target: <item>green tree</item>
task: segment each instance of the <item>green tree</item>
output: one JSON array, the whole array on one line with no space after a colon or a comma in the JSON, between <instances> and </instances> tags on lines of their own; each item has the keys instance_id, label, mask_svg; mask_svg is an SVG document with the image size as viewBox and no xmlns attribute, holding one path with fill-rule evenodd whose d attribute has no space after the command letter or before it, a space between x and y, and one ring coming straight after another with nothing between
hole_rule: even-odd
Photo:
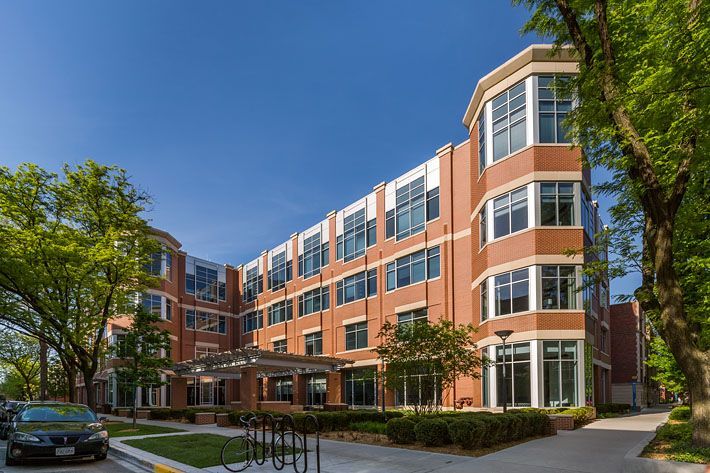
<instances>
[{"instance_id":1,"label":"green tree","mask_svg":"<svg viewBox=\"0 0 710 473\"><path fill-rule=\"evenodd\" d=\"M651 340L649 347L649 352L646 364L655 371L650 378L662 385L669 391L676 393L683 393L687 391L687 382L683 373L680 369L667 345L660 337L654 336Z\"/></svg>"},{"instance_id":2,"label":"green tree","mask_svg":"<svg viewBox=\"0 0 710 473\"><path fill-rule=\"evenodd\" d=\"M687 379L693 402L693 443L698 446L710 447L710 360L707 312L698 311L692 303L708 291L707 237L704 242L697 239L707 232L710 164L708 157L708 138L710 106L710 26L707 3L700 0L514 0L532 10L532 17L523 30L553 38L557 46L569 45L580 60L579 73L569 86L580 97L580 106L568 117L574 140L583 147L587 164L609 168L615 178L608 188L622 205L629 203L626 211L619 207L617 217L634 219L641 244L640 257L642 284L635 295L670 350ZM694 253L698 258L691 261L687 258L702 247L706 253Z\"/></svg>"},{"instance_id":3,"label":"green tree","mask_svg":"<svg viewBox=\"0 0 710 473\"><path fill-rule=\"evenodd\" d=\"M418 414L434 411L440 409L441 397L453 387L456 380L462 377L478 378L482 360L476 353L477 348L472 336L476 330L472 324L455 326L452 321L442 320L437 323L417 322L405 324L394 324L388 321L382 327L378 335L381 341L379 346L374 350L385 364L386 368L385 384L387 388L403 393L407 384L409 392L416 392L418 396L408 396L407 403Z\"/></svg>"},{"instance_id":4,"label":"green tree","mask_svg":"<svg viewBox=\"0 0 710 473\"><path fill-rule=\"evenodd\" d=\"M0 364L9 369L10 374L14 373L22 380L24 392L28 400L33 400L39 384L40 360L40 348L37 340L19 332L3 327L0 331Z\"/></svg>"},{"instance_id":5,"label":"green tree","mask_svg":"<svg viewBox=\"0 0 710 473\"><path fill-rule=\"evenodd\" d=\"M162 320L159 316L145 310L142 305L138 304L132 317L130 326L125 330L125 337L121 345L113 345L113 352L117 358L123 361L122 365L116 370L118 375L127 383L133 386L133 428L135 428L137 416L136 398L138 388L146 389L164 384L161 380L162 370L172 366L171 358L164 356L160 356L163 349L166 354L170 351L170 331L162 330L157 324Z\"/></svg>"},{"instance_id":6,"label":"green tree","mask_svg":"<svg viewBox=\"0 0 710 473\"><path fill-rule=\"evenodd\" d=\"M65 164L61 177L31 164L20 165L14 172L5 167L0 168L0 300L9 310L0 312L0 318L45 341L59 356L72 383L72 373L81 372L89 406L93 408L95 403L93 380L106 346L103 340L108 322L119 314L130 312L136 293L157 282L144 269L152 253L159 251L159 245L151 236L151 230L142 214L151 202L149 196L132 185L124 170L88 161L73 168Z\"/></svg>"}]
</instances>

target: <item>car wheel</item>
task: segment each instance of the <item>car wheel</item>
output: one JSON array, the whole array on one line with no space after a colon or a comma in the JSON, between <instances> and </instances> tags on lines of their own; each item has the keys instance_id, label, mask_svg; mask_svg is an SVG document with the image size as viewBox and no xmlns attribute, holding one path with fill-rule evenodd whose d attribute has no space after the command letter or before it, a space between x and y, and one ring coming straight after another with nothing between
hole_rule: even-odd
<instances>
[{"instance_id":1,"label":"car wheel","mask_svg":"<svg viewBox=\"0 0 710 473\"><path fill-rule=\"evenodd\" d=\"M5 465L8 466L17 466L19 463L19 461L14 459L10 458L9 453L9 445L7 445L6 453L5 458Z\"/></svg>"}]
</instances>

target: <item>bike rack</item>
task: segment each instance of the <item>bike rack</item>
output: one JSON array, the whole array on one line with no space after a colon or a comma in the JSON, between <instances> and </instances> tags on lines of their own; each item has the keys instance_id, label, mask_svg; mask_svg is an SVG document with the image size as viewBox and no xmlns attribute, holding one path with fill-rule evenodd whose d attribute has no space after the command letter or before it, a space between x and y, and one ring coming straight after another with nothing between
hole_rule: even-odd
<instances>
[{"instance_id":1,"label":"bike rack","mask_svg":"<svg viewBox=\"0 0 710 473\"><path fill-rule=\"evenodd\" d=\"M252 412L243 417L248 419L248 425L244 428L249 433L253 433L253 438L258 440L258 430L261 430L261 445L265 446L270 443L271 458L274 469L280 471L284 469L286 465L291 464L295 473L305 473L309 471L309 461L308 439L310 431L313 431L311 435L315 435L316 473L320 473L321 469L320 458L320 428L318 420L314 415L308 414L304 417L301 436L297 435L295 421L292 415L288 414L277 418L270 414L265 414L258 416ZM256 454L252 463L261 466L268 462L267 449L262 447L260 454ZM295 448L297 436L303 439L302 452L302 469L299 469L299 457ZM291 443L293 447L291 453L291 462L286 462L286 437L291 434ZM279 459L275 452L278 447L282 451ZM275 442L276 434L280 434L280 442ZM260 421L262 429L257 429ZM267 440L267 432L270 436L270 440Z\"/></svg>"}]
</instances>

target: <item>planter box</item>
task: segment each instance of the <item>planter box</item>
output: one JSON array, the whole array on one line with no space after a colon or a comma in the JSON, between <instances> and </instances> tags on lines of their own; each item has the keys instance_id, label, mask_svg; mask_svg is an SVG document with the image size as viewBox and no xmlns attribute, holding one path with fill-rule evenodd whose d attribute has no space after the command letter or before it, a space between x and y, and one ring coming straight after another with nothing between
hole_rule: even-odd
<instances>
[{"instance_id":1,"label":"planter box","mask_svg":"<svg viewBox=\"0 0 710 473\"><path fill-rule=\"evenodd\" d=\"M218 413L215 415L216 421L216 423L218 427L228 427L232 425L229 419L229 414L225 413Z\"/></svg>"},{"instance_id":2,"label":"planter box","mask_svg":"<svg viewBox=\"0 0 710 473\"><path fill-rule=\"evenodd\" d=\"M137 410L136 414L136 418L139 419L149 419L150 410Z\"/></svg>"},{"instance_id":3,"label":"planter box","mask_svg":"<svg viewBox=\"0 0 710 473\"><path fill-rule=\"evenodd\" d=\"M120 408L118 409L117 410L117 416L122 417L132 417L132 409L130 408Z\"/></svg>"},{"instance_id":4,"label":"planter box","mask_svg":"<svg viewBox=\"0 0 710 473\"><path fill-rule=\"evenodd\" d=\"M198 425L214 424L216 421L214 412L206 412L202 413L195 413L195 424Z\"/></svg>"},{"instance_id":5,"label":"planter box","mask_svg":"<svg viewBox=\"0 0 710 473\"><path fill-rule=\"evenodd\" d=\"M325 403L323 409L325 411L339 411L348 410L348 404L340 403L337 404L333 403Z\"/></svg>"},{"instance_id":6,"label":"planter box","mask_svg":"<svg viewBox=\"0 0 710 473\"><path fill-rule=\"evenodd\" d=\"M559 430L574 430L574 418L572 415L558 414L548 415L550 420L550 424L554 429L555 433Z\"/></svg>"},{"instance_id":7,"label":"planter box","mask_svg":"<svg viewBox=\"0 0 710 473\"><path fill-rule=\"evenodd\" d=\"M289 414L292 410L292 406L290 402L276 401L261 401L257 403L257 409L262 410L276 412L284 414Z\"/></svg>"}]
</instances>

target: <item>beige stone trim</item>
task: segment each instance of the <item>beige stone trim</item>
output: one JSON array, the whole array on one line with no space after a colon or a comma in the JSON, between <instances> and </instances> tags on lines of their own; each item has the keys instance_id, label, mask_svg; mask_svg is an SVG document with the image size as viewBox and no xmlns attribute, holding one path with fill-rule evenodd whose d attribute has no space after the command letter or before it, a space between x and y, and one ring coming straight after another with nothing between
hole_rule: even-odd
<instances>
[{"instance_id":1,"label":"beige stone trim","mask_svg":"<svg viewBox=\"0 0 710 473\"><path fill-rule=\"evenodd\" d=\"M489 200L523 186L532 182L543 181L582 181L584 174L580 171L535 171L515 179L509 181L502 185L487 191L482 197L474 209L471 215L471 221L473 222L480 212L483 205ZM499 161L492 165L498 164Z\"/></svg>"},{"instance_id":2,"label":"beige stone trim","mask_svg":"<svg viewBox=\"0 0 710 473\"><path fill-rule=\"evenodd\" d=\"M220 315L228 317L236 317L235 314L206 307L187 304L178 304L179 308L181 308L199 311Z\"/></svg>"},{"instance_id":3,"label":"beige stone trim","mask_svg":"<svg viewBox=\"0 0 710 473\"><path fill-rule=\"evenodd\" d=\"M200 341L196 341L195 344L196 346L214 348L219 348L219 344L215 343L205 342Z\"/></svg>"},{"instance_id":4,"label":"beige stone trim","mask_svg":"<svg viewBox=\"0 0 710 473\"><path fill-rule=\"evenodd\" d=\"M580 265L584 263L584 255L576 255L572 256L560 255L532 255L532 256L515 260L488 268L475 279L470 286L472 290L479 285L484 278L498 274L511 271L529 266L554 264L571 265Z\"/></svg>"},{"instance_id":5,"label":"beige stone trim","mask_svg":"<svg viewBox=\"0 0 710 473\"><path fill-rule=\"evenodd\" d=\"M270 340L270 342L274 342L284 340L286 339L286 337L285 335L281 335L279 336L271 337Z\"/></svg>"},{"instance_id":6,"label":"beige stone trim","mask_svg":"<svg viewBox=\"0 0 710 473\"><path fill-rule=\"evenodd\" d=\"M553 46L548 44L536 44L530 46L479 80L468 105L463 120L464 125L471 131L482 106L486 102L530 75L542 73L564 73L573 74L578 73L578 63L579 59L572 56L574 50L570 47L564 48L557 56L551 57L550 54Z\"/></svg>"},{"instance_id":7,"label":"beige stone trim","mask_svg":"<svg viewBox=\"0 0 710 473\"><path fill-rule=\"evenodd\" d=\"M360 360L356 361L351 365L349 366L356 367L378 366L378 360L376 359L369 359L367 360Z\"/></svg>"},{"instance_id":8,"label":"beige stone trim","mask_svg":"<svg viewBox=\"0 0 710 473\"><path fill-rule=\"evenodd\" d=\"M336 356L337 355L352 353L367 351L371 351L376 347L366 347L364 348L351 350L347 350L338 352L336 352Z\"/></svg>"},{"instance_id":9,"label":"beige stone trim","mask_svg":"<svg viewBox=\"0 0 710 473\"><path fill-rule=\"evenodd\" d=\"M322 330L321 326L320 325L318 326L306 329L303 329L301 332L302 335L306 335L318 332Z\"/></svg>"},{"instance_id":10,"label":"beige stone trim","mask_svg":"<svg viewBox=\"0 0 710 473\"><path fill-rule=\"evenodd\" d=\"M609 370L613 369L612 368L611 365L608 364L602 361L597 359L593 359L593 364Z\"/></svg>"},{"instance_id":11,"label":"beige stone trim","mask_svg":"<svg viewBox=\"0 0 710 473\"><path fill-rule=\"evenodd\" d=\"M342 321L343 326L352 324L356 323L365 322L367 321L367 315L361 315L355 317L349 318Z\"/></svg>"},{"instance_id":12,"label":"beige stone trim","mask_svg":"<svg viewBox=\"0 0 710 473\"><path fill-rule=\"evenodd\" d=\"M506 343L512 343L535 340L561 340L572 339L579 340L585 338L585 330L531 330L533 331L515 332L506 340ZM494 335L483 338L477 342L478 348L501 344L500 338Z\"/></svg>"},{"instance_id":13,"label":"beige stone trim","mask_svg":"<svg viewBox=\"0 0 710 473\"><path fill-rule=\"evenodd\" d=\"M420 301L400 306L395 307L395 313L405 312L427 307L427 302L426 300L422 300Z\"/></svg>"}]
</instances>

